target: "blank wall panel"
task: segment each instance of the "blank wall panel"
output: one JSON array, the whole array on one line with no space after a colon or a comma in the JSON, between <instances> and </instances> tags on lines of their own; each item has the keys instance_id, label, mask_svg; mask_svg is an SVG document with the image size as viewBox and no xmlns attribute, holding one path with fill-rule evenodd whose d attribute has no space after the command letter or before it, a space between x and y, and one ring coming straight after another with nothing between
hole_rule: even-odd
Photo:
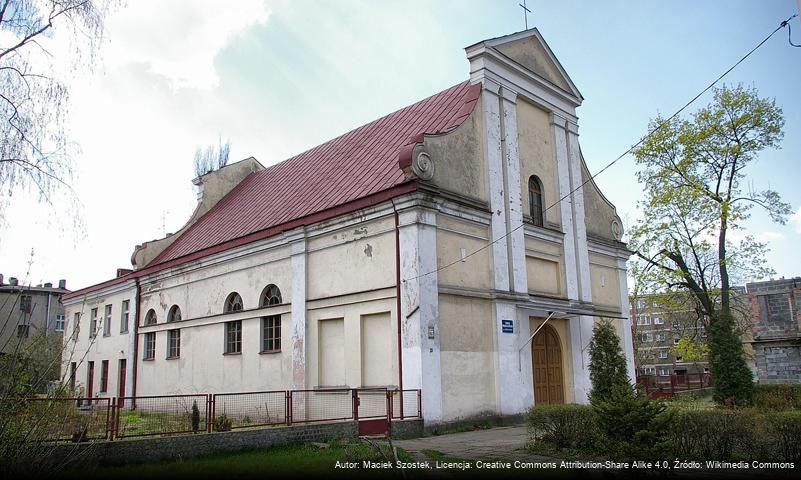
<instances>
[{"instance_id":1,"label":"blank wall panel","mask_svg":"<svg viewBox=\"0 0 801 480\"><path fill-rule=\"evenodd\" d=\"M362 386L385 386L392 383L392 344L393 338L389 312L361 316L361 362Z\"/></svg>"},{"instance_id":2,"label":"blank wall panel","mask_svg":"<svg viewBox=\"0 0 801 480\"><path fill-rule=\"evenodd\" d=\"M319 365L319 386L341 386L346 385L345 374L344 333L344 318L321 320L318 323Z\"/></svg>"}]
</instances>

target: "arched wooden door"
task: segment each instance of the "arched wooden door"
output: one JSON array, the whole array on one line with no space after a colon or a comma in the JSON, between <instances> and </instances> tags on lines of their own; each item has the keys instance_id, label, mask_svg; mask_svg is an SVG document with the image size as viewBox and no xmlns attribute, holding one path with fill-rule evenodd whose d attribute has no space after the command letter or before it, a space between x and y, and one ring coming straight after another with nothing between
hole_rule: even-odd
<instances>
[{"instance_id":1,"label":"arched wooden door","mask_svg":"<svg viewBox=\"0 0 801 480\"><path fill-rule=\"evenodd\" d=\"M532 342L532 363L535 404L559 404L564 403L564 397L561 348L557 332L551 325L545 325L537 334Z\"/></svg>"}]
</instances>

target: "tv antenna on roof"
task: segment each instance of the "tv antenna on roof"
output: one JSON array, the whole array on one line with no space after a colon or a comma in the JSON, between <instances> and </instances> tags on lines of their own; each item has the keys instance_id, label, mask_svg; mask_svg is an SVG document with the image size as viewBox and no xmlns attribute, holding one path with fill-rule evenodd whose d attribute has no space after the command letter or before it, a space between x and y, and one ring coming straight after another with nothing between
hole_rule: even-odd
<instances>
[{"instance_id":1,"label":"tv antenna on roof","mask_svg":"<svg viewBox=\"0 0 801 480\"><path fill-rule=\"evenodd\" d=\"M525 28L528 31L527 15L532 12L531 11L526 5L526 0L523 0L523 3L518 5L524 10Z\"/></svg>"}]
</instances>

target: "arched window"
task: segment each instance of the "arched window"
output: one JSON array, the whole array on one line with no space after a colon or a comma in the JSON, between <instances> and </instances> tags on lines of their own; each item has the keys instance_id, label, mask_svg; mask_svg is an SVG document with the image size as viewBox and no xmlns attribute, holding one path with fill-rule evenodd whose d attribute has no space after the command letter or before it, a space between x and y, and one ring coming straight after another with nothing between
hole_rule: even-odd
<instances>
[{"instance_id":1,"label":"arched window","mask_svg":"<svg viewBox=\"0 0 801 480\"><path fill-rule=\"evenodd\" d=\"M240 295L236 292L232 292L227 298L225 303L224 312L234 312L243 310L243 303Z\"/></svg>"},{"instance_id":2,"label":"arched window","mask_svg":"<svg viewBox=\"0 0 801 480\"><path fill-rule=\"evenodd\" d=\"M155 310L154 309L150 309L146 314L144 324L147 325L152 325L157 323L157 319Z\"/></svg>"},{"instance_id":3,"label":"arched window","mask_svg":"<svg viewBox=\"0 0 801 480\"><path fill-rule=\"evenodd\" d=\"M530 176L528 185L529 207L531 220L534 225L540 226L544 226L544 218L542 192L542 184L537 176Z\"/></svg>"},{"instance_id":4,"label":"arched window","mask_svg":"<svg viewBox=\"0 0 801 480\"><path fill-rule=\"evenodd\" d=\"M274 305L278 305L282 303L281 293L278 287L273 284L269 284L263 291L261 295L260 304L261 307L265 307Z\"/></svg>"},{"instance_id":5,"label":"arched window","mask_svg":"<svg viewBox=\"0 0 801 480\"><path fill-rule=\"evenodd\" d=\"M181 313L180 309L177 305L173 305L169 311L168 314L167 318L167 322L171 322L180 321L181 319Z\"/></svg>"}]
</instances>

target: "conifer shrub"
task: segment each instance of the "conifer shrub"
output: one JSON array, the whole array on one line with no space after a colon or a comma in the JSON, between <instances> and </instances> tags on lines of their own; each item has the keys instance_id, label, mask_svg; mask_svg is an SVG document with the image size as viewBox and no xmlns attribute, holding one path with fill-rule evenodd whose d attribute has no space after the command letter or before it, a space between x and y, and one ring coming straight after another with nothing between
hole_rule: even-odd
<instances>
[{"instance_id":1,"label":"conifer shrub","mask_svg":"<svg viewBox=\"0 0 801 480\"><path fill-rule=\"evenodd\" d=\"M736 331L733 317L729 314L721 314L716 320L710 323L708 340L710 349L709 360L712 373L714 386L713 397L716 403L730 407L750 405L753 397L753 386L752 373L746 364L742 342Z\"/></svg>"},{"instance_id":2,"label":"conifer shrub","mask_svg":"<svg viewBox=\"0 0 801 480\"><path fill-rule=\"evenodd\" d=\"M590 399L603 400L610 398L616 389L630 386L627 370L625 357L620 346L620 341L612 324L607 321L600 321L595 323L593 330L593 336L589 345L590 366L589 366L592 389Z\"/></svg>"},{"instance_id":3,"label":"conifer shrub","mask_svg":"<svg viewBox=\"0 0 801 480\"><path fill-rule=\"evenodd\" d=\"M529 436L533 444L542 444L547 447L561 449L563 448L581 450L593 449L596 445L600 436L592 409L589 405L569 404L560 405L540 405L532 407L526 414L525 418Z\"/></svg>"}]
</instances>

